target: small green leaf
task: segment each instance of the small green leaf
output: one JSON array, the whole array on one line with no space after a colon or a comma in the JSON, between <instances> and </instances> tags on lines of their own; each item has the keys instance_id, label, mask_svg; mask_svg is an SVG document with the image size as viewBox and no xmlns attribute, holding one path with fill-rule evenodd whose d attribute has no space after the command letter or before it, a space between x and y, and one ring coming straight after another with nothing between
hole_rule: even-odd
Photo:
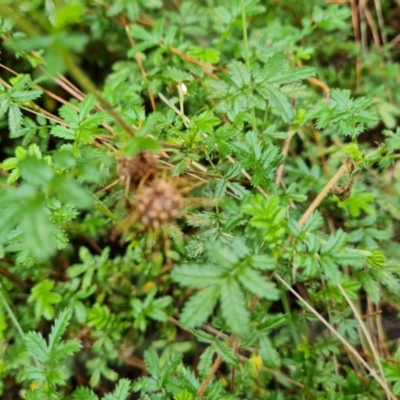
<instances>
[{"instance_id":1,"label":"small green leaf","mask_svg":"<svg viewBox=\"0 0 400 400\"><path fill-rule=\"evenodd\" d=\"M29 155L18 163L18 168L22 177L26 180L35 185L43 185L47 183L51 180L54 175L52 169L41 160L34 156Z\"/></svg>"},{"instance_id":2,"label":"small green leaf","mask_svg":"<svg viewBox=\"0 0 400 400\"><path fill-rule=\"evenodd\" d=\"M217 63L219 62L220 52L219 50L201 47L196 45L190 45L187 51L187 55L205 62L214 63L212 64Z\"/></svg>"},{"instance_id":3,"label":"small green leaf","mask_svg":"<svg viewBox=\"0 0 400 400\"><path fill-rule=\"evenodd\" d=\"M199 342L210 344L214 342L215 341L215 337L213 335L209 334L204 331L200 329L198 330L192 330L193 334Z\"/></svg>"},{"instance_id":4,"label":"small green leaf","mask_svg":"<svg viewBox=\"0 0 400 400\"><path fill-rule=\"evenodd\" d=\"M34 100L40 97L42 93L41 91L37 90L30 90L28 91L13 91L11 95L12 100L16 102L26 102Z\"/></svg>"},{"instance_id":5,"label":"small green leaf","mask_svg":"<svg viewBox=\"0 0 400 400\"><path fill-rule=\"evenodd\" d=\"M221 288L221 304L222 314L228 326L232 332L240 337L246 337L250 331L250 317L245 298L237 282L230 278Z\"/></svg>"},{"instance_id":6,"label":"small green leaf","mask_svg":"<svg viewBox=\"0 0 400 400\"><path fill-rule=\"evenodd\" d=\"M78 111L73 107L69 104L65 104L59 109L59 113L62 118L68 123L70 127L74 128L78 127L80 122L79 117Z\"/></svg>"},{"instance_id":7,"label":"small green leaf","mask_svg":"<svg viewBox=\"0 0 400 400\"><path fill-rule=\"evenodd\" d=\"M380 285L373 276L371 276L369 272L363 272L358 275L361 284L368 296L372 301L373 303L378 304L379 304L381 297L381 292Z\"/></svg>"},{"instance_id":8,"label":"small green leaf","mask_svg":"<svg viewBox=\"0 0 400 400\"><path fill-rule=\"evenodd\" d=\"M112 325L113 317L110 312L109 308L105 305L100 305L99 303L95 303L92 308L88 310L88 326L92 327L96 327L96 328L101 330Z\"/></svg>"},{"instance_id":9,"label":"small green leaf","mask_svg":"<svg viewBox=\"0 0 400 400\"><path fill-rule=\"evenodd\" d=\"M121 149L121 153L125 156L133 156L142 150L146 150L154 152L160 150L160 145L154 139L145 137L134 137L125 143L123 149Z\"/></svg>"},{"instance_id":10,"label":"small green leaf","mask_svg":"<svg viewBox=\"0 0 400 400\"><path fill-rule=\"evenodd\" d=\"M249 85L251 77L249 72L244 64L240 62L235 62L228 65L228 71L230 76L232 80L239 89Z\"/></svg>"},{"instance_id":11,"label":"small green leaf","mask_svg":"<svg viewBox=\"0 0 400 400\"><path fill-rule=\"evenodd\" d=\"M328 281L330 285L336 285L341 282L342 277L342 273L339 269L338 265L329 258L321 258L321 265L324 272L325 276Z\"/></svg>"},{"instance_id":12,"label":"small green leaf","mask_svg":"<svg viewBox=\"0 0 400 400\"><path fill-rule=\"evenodd\" d=\"M257 272L247 267L243 267L238 274L238 279L241 284L248 290L253 294L265 299L270 300L276 300L280 298L280 293L276 286L274 282L267 282L263 276Z\"/></svg>"},{"instance_id":13,"label":"small green leaf","mask_svg":"<svg viewBox=\"0 0 400 400\"><path fill-rule=\"evenodd\" d=\"M49 336L48 347L50 352L52 351L53 347L58 345L61 341L62 336L65 332L69 321L71 317L71 311L67 309L65 309L59 314L54 323L51 329L51 332Z\"/></svg>"},{"instance_id":14,"label":"small green leaf","mask_svg":"<svg viewBox=\"0 0 400 400\"><path fill-rule=\"evenodd\" d=\"M182 360L182 354L177 354L169 360L165 366L163 367L160 380L160 384L163 386L167 384L171 379L171 377L176 371L178 367Z\"/></svg>"},{"instance_id":15,"label":"small green leaf","mask_svg":"<svg viewBox=\"0 0 400 400\"><path fill-rule=\"evenodd\" d=\"M340 228L335 234L330 236L328 240L321 250L321 255L336 254L341 250L345 243L347 239L347 236Z\"/></svg>"},{"instance_id":16,"label":"small green leaf","mask_svg":"<svg viewBox=\"0 0 400 400\"><path fill-rule=\"evenodd\" d=\"M60 294L51 291L54 287L54 281L52 281L47 279L35 285L31 290L31 294L28 298L28 303L35 303L35 314L37 318L43 316L47 319L50 320L54 318L54 309L53 304L56 304L60 302L62 298Z\"/></svg>"},{"instance_id":17,"label":"small green leaf","mask_svg":"<svg viewBox=\"0 0 400 400\"><path fill-rule=\"evenodd\" d=\"M66 342L60 343L51 351L49 364L54 365L77 352L81 349L81 342L76 339L72 339L67 341Z\"/></svg>"},{"instance_id":18,"label":"small green leaf","mask_svg":"<svg viewBox=\"0 0 400 400\"><path fill-rule=\"evenodd\" d=\"M284 72L288 70L288 62L286 58L283 54L276 54L268 59L263 69L260 70L255 74L254 79L255 84L257 85L265 83L269 83L271 81L275 78L276 79L280 77Z\"/></svg>"},{"instance_id":19,"label":"small green leaf","mask_svg":"<svg viewBox=\"0 0 400 400\"><path fill-rule=\"evenodd\" d=\"M89 388L84 387L80 387L76 389L72 395L73 400L99 400L98 396Z\"/></svg>"},{"instance_id":20,"label":"small green leaf","mask_svg":"<svg viewBox=\"0 0 400 400\"><path fill-rule=\"evenodd\" d=\"M8 115L9 128L12 135L16 135L20 129L21 128L22 118L22 114L18 106L14 104L10 104L9 108Z\"/></svg>"},{"instance_id":21,"label":"small green leaf","mask_svg":"<svg viewBox=\"0 0 400 400\"><path fill-rule=\"evenodd\" d=\"M7 94L1 93L0 96L0 118L2 118L4 116L8 109L10 104L10 100Z\"/></svg>"},{"instance_id":22,"label":"small green leaf","mask_svg":"<svg viewBox=\"0 0 400 400\"><path fill-rule=\"evenodd\" d=\"M264 98L269 101L271 108L282 118L284 122L289 122L294 116L294 112L292 107L290 103L284 94L277 88L268 84L261 87L258 87L257 90L261 95Z\"/></svg>"},{"instance_id":23,"label":"small green leaf","mask_svg":"<svg viewBox=\"0 0 400 400\"><path fill-rule=\"evenodd\" d=\"M201 354L200 359L200 361L197 367L197 370L200 376L203 377L207 376L211 368L215 351L214 346L210 346L206 348L206 350Z\"/></svg>"},{"instance_id":24,"label":"small green leaf","mask_svg":"<svg viewBox=\"0 0 400 400\"><path fill-rule=\"evenodd\" d=\"M264 363L267 367L275 369L280 367L280 363L281 364L279 355L275 348L272 345L269 339L264 335L260 337L259 346L260 355L263 360Z\"/></svg>"},{"instance_id":25,"label":"small green leaf","mask_svg":"<svg viewBox=\"0 0 400 400\"><path fill-rule=\"evenodd\" d=\"M126 400L128 397L130 393L131 382L129 379L123 378L125 379L120 379L117 385L112 394L106 394L103 399L106 400Z\"/></svg>"},{"instance_id":26,"label":"small green leaf","mask_svg":"<svg viewBox=\"0 0 400 400\"><path fill-rule=\"evenodd\" d=\"M267 315L266 319L267 320L257 325L257 329L266 333L270 332L271 330L279 328L284 325L287 324L287 317L285 314L279 313L280 314L271 315Z\"/></svg>"},{"instance_id":27,"label":"small green leaf","mask_svg":"<svg viewBox=\"0 0 400 400\"><path fill-rule=\"evenodd\" d=\"M53 229L49 219L49 213L44 204L41 194L39 194L27 202L25 208L21 210L21 228L23 232L26 247L38 258L45 258L53 254L55 250L55 241L53 233Z\"/></svg>"},{"instance_id":28,"label":"small green leaf","mask_svg":"<svg viewBox=\"0 0 400 400\"><path fill-rule=\"evenodd\" d=\"M211 112L207 111L198 115L191 119L191 125L192 125L200 131L205 132L211 134L213 131L215 126L220 124L221 120L213 115Z\"/></svg>"},{"instance_id":29,"label":"small green leaf","mask_svg":"<svg viewBox=\"0 0 400 400\"><path fill-rule=\"evenodd\" d=\"M221 270L214 266L210 266L204 265L204 266L193 264L188 264L180 266L174 268L171 274L171 278L175 281L184 286L195 288L208 286L212 285L216 285L220 283L222 278L221 275Z\"/></svg>"},{"instance_id":30,"label":"small green leaf","mask_svg":"<svg viewBox=\"0 0 400 400\"><path fill-rule=\"evenodd\" d=\"M386 260L385 254L384 254L382 250L372 250L371 253L371 255L367 257L366 261L368 265L374 268L381 268L384 264Z\"/></svg>"},{"instance_id":31,"label":"small green leaf","mask_svg":"<svg viewBox=\"0 0 400 400\"><path fill-rule=\"evenodd\" d=\"M13 92L17 92L21 90L27 86L31 81L31 79L30 75L26 74L20 74L10 79L11 82L13 86L12 89Z\"/></svg>"},{"instance_id":32,"label":"small green leaf","mask_svg":"<svg viewBox=\"0 0 400 400\"><path fill-rule=\"evenodd\" d=\"M92 109L95 104L96 100L95 99L92 95L87 95L80 105L79 122L84 122L86 118L87 118L89 113Z\"/></svg>"},{"instance_id":33,"label":"small green leaf","mask_svg":"<svg viewBox=\"0 0 400 400\"><path fill-rule=\"evenodd\" d=\"M17 205L12 205L6 208L4 206L0 215L0 245L6 241L7 237L11 231L19 222L21 217L20 214L20 207Z\"/></svg>"},{"instance_id":34,"label":"small green leaf","mask_svg":"<svg viewBox=\"0 0 400 400\"><path fill-rule=\"evenodd\" d=\"M82 17L85 10L83 4L72 2L71 3L61 4L63 3L57 5L56 12L54 18L54 25L57 30L58 31L65 27L69 25L74 25L81 22Z\"/></svg>"},{"instance_id":35,"label":"small green leaf","mask_svg":"<svg viewBox=\"0 0 400 400\"><path fill-rule=\"evenodd\" d=\"M216 340L215 343L215 348L217 352L221 357L224 361L230 365L236 365L238 364L238 360L237 356L233 353L233 348L228 346L223 342L219 341L221 340Z\"/></svg>"},{"instance_id":36,"label":"small green leaf","mask_svg":"<svg viewBox=\"0 0 400 400\"><path fill-rule=\"evenodd\" d=\"M174 394L173 400L194 400L194 395L191 393L186 389L183 390L183 391L175 395Z\"/></svg>"},{"instance_id":37,"label":"small green leaf","mask_svg":"<svg viewBox=\"0 0 400 400\"><path fill-rule=\"evenodd\" d=\"M322 226L323 222L323 219L321 215L318 211L315 212L311 214L311 215L307 220L303 227L303 231L307 232L311 232L317 229Z\"/></svg>"},{"instance_id":38,"label":"small green leaf","mask_svg":"<svg viewBox=\"0 0 400 400\"><path fill-rule=\"evenodd\" d=\"M77 181L70 178L66 176L57 176L52 182L51 188L58 198L65 202L74 204L78 208L88 208L93 202L93 198L87 189L83 188Z\"/></svg>"},{"instance_id":39,"label":"small green leaf","mask_svg":"<svg viewBox=\"0 0 400 400\"><path fill-rule=\"evenodd\" d=\"M315 76L316 72L315 68L311 67L303 67L301 68L290 69L286 71L282 71L274 77L270 77L266 82L270 84L274 84L278 85L281 84L285 84L300 80L306 79L311 76Z\"/></svg>"},{"instance_id":40,"label":"small green leaf","mask_svg":"<svg viewBox=\"0 0 400 400\"><path fill-rule=\"evenodd\" d=\"M74 131L67 127L60 125L56 126L51 129L51 135L63 139L71 140L75 140L75 135Z\"/></svg>"},{"instance_id":41,"label":"small green leaf","mask_svg":"<svg viewBox=\"0 0 400 400\"><path fill-rule=\"evenodd\" d=\"M201 290L189 298L189 300L185 303L181 317L182 324L189 328L193 328L200 325L206 321L211 314L213 310L218 299L219 294L220 290L219 286L212 286L205 289Z\"/></svg>"},{"instance_id":42,"label":"small green leaf","mask_svg":"<svg viewBox=\"0 0 400 400\"><path fill-rule=\"evenodd\" d=\"M358 292L361 286L360 282L359 281L351 280L350 279L347 275L345 275L341 283L342 288L343 288L350 299L354 300L358 298Z\"/></svg>"},{"instance_id":43,"label":"small green leaf","mask_svg":"<svg viewBox=\"0 0 400 400\"><path fill-rule=\"evenodd\" d=\"M270 270L270 271L275 269L277 264L277 260L268 255L264 254L256 254L251 256L250 260L251 266L259 270L264 271Z\"/></svg>"},{"instance_id":44,"label":"small green leaf","mask_svg":"<svg viewBox=\"0 0 400 400\"><path fill-rule=\"evenodd\" d=\"M45 382L47 377L45 371L40 367L29 367L29 366L25 368L24 369L21 374L21 380L23 381L28 380L40 382ZM35 398L35 400L41 400L40 396L39 398ZM25 398L29 399L28 396ZM29 392L27 393L31 393L33 392Z\"/></svg>"},{"instance_id":45,"label":"small green leaf","mask_svg":"<svg viewBox=\"0 0 400 400\"><path fill-rule=\"evenodd\" d=\"M129 33L133 38L142 40L145 42L149 43L149 45L153 45L157 44L157 40L153 35L152 33L147 30L143 27L137 24L134 24L130 26Z\"/></svg>"},{"instance_id":46,"label":"small green leaf","mask_svg":"<svg viewBox=\"0 0 400 400\"><path fill-rule=\"evenodd\" d=\"M17 167L18 163L19 160L15 157L11 157L6 159L1 163L1 168L5 170L9 170L13 169Z\"/></svg>"},{"instance_id":47,"label":"small green leaf","mask_svg":"<svg viewBox=\"0 0 400 400\"><path fill-rule=\"evenodd\" d=\"M145 351L144 356L144 361L146 365L148 371L150 375L154 378L158 380L161 377L159 364L159 359L158 355L156 351L153 347L150 347L149 349Z\"/></svg>"},{"instance_id":48,"label":"small green leaf","mask_svg":"<svg viewBox=\"0 0 400 400\"><path fill-rule=\"evenodd\" d=\"M227 186L226 182L224 179L220 179L217 183L215 187L214 194L215 198L220 198L224 197L226 192Z\"/></svg>"},{"instance_id":49,"label":"small green leaf","mask_svg":"<svg viewBox=\"0 0 400 400\"><path fill-rule=\"evenodd\" d=\"M31 355L35 357L39 362L46 363L48 360L49 355L49 351L45 340L40 333L36 332L28 332L25 336L25 344L27 348Z\"/></svg>"}]
</instances>

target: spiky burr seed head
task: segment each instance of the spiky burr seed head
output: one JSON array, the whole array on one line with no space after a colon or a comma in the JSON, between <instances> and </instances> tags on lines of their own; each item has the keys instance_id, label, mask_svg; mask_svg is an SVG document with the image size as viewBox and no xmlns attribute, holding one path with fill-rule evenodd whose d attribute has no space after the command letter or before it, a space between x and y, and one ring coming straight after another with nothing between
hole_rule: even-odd
<instances>
[{"instance_id":1,"label":"spiky burr seed head","mask_svg":"<svg viewBox=\"0 0 400 400\"><path fill-rule=\"evenodd\" d=\"M120 180L124 183L129 182L133 185L138 185L143 179L148 180L153 180L156 175L158 163L158 158L152 153L146 150L142 150L137 154L133 157L129 158L123 158L121 157L117 159L117 173Z\"/></svg>"},{"instance_id":2,"label":"spiky burr seed head","mask_svg":"<svg viewBox=\"0 0 400 400\"><path fill-rule=\"evenodd\" d=\"M179 210L183 203L183 198L175 186L171 182L160 179L154 181L148 186L144 186L137 194L135 200L136 208L140 216L141 222L146 226L157 228L161 225L170 223L177 218L179 214Z\"/></svg>"}]
</instances>

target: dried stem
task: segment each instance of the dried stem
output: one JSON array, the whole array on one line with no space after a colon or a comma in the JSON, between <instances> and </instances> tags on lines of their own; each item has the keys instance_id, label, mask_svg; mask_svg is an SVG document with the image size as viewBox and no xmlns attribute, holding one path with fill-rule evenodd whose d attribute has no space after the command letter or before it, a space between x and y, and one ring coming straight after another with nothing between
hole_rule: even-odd
<instances>
[{"instance_id":1,"label":"dried stem","mask_svg":"<svg viewBox=\"0 0 400 400\"><path fill-rule=\"evenodd\" d=\"M336 173L330 180L323 189L318 195L306 211L298 223L300 227L304 225L307 220L311 215L315 211L322 201L343 175L347 172L348 165L348 161L347 159Z\"/></svg>"},{"instance_id":2,"label":"dried stem","mask_svg":"<svg viewBox=\"0 0 400 400\"><path fill-rule=\"evenodd\" d=\"M198 391L196 396L198 397L202 397L209 383L215 374L219 367L222 362L222 359L219 355L216 360L212 366L209 373L206 378L201 385Z\"/></svg>"},{"instance_id":3,"label":"dried stem","mask_svg":"<svg viewBox=\"0 0 400 400\"><path fill-rule=\"evenodd\" d=\"M339 283L337 286L345 299L352 310L355 317L359 323L362 331L364 334L370 348L374 357L380 373L382 377L382 381L384 384L383 388L385 391L389 400L391 394L390 389L386 381L383 369L381 364L379 355L375 347L372 339L361 318L359 313L354 304L349 297L343 288Z\"/></svg>"},{"instance_id":4,"label":"dried stem","mask_svg":"<svg viewBox=\"0 0 400 400\"><path fill-rule=\"evenodd\" d=\"M330 93L331 89L330 88L327 84L319 79L318 79L314 77L310 77L306 79L311 83L322 88L325 94L326 94Z\"/></svg>"},{"instance_id":5,"label":"dried stem","mask_svg":"<svg viewBox=\"0 0 400 400\"><path fill-rule=\"evenodd\" d=\"M146 71L145 70L141 59L139 53L135 53L135 59L138 65L140 71L143 78L146 79L147 75ZM132 48L135 47L135 43L133 39L129 34L129 26L127 22L123 16L122 21L123 25L127 34L128 39ZM152 91L150 87L147 88L147 89L150 101L152 108L153 111L156 111L156 106L154 98Z\"/></svg>"},{"instance_id":6,"label":"dried stem","mask_svg":"<svg viewBox=\"0 0 400 400\"><path fill-rule=\"evenodd\" d=\"M381 378L374 369L370 367L366 361L361 357L357 351L343 336L339 334L327 320L320 314L306 301L292 288L287 284L285 280L281 278L278 274L274 273L274 277L284 285L301 303L323 323L328 329L332 333L340 340L347 349L360 363L371 375L376 381L385 391L387 395L389 400L394 400L397 398L389 391L391 390L387 391L387 383L381 379Z\"/></svg>"},{"instance_id":7,"label":"dried stem","mask_svg":"<svg viewBox=\"0 0 400 400\"><path fill-rule=\"evenodd\" d=\"M208 386L208 385L215 374L223 360L220 356L218 356L211 368L208 375L207 376L201 385L197 393L197 397L202 397L204 393ZM234 341L235 340L233 336L231 336L228 341L228 346L230 346Z\"/></svg>"},{"instance_id":8,"label":"dried stem","mask_svg":"<svg viewBox=\"0 0 400 400\"><path fill-rule=\"evenodd\" d=\"M74 78L81 86L85 90L92 94L100 104L114 119L123 129L133 137L135 133L131 126L121 117L119 113L115 111L113 107L108 102L97 90L95 86L81 69L74 61L71 55L67 53L64 56L65 65L70 73Z\"/></svg>"},{"instance_id":9,"label":"dried stem","mask_svg":"<svg viewBox=\"0 0 400 400\"><path fill-rule=\"evenodd\" d=\"M289 131L289 134L284 143L284 146L282 151L282 155L285 157L287 156L290 145L293 135ZM284 162L282 162L282 164L278 167L276 179L275 183L278 185L279 185L282 177L284 166Z\"/></svg>"}]
</instances>

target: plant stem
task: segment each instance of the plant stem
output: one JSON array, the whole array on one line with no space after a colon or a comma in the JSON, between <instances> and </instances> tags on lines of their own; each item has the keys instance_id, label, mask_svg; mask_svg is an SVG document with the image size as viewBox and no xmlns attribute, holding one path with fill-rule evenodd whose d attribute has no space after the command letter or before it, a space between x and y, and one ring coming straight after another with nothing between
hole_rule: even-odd
<instances>
[{"instance_id":1,"label":"plant stem","mask_svg":"<svg viewBox=\"0 0 400 400\"><path fill-rule=\"evenodd\" d=\"M215 374L219 367L222 362L222 359L219 355L216 360L212 366L209 373L206 378L203 382L198 391L196 395L196 397L202 397L208 385L212 378Z\"/></svg>"},{"instance_id":2,"label":"plant stem","mask_svg":"<svg viewBox=\"0 0 400 400\"><path fill-rule=\"evenodd\" d=\"M358 352L343 336L338 333L328 321L320 314L305 300L293 289L276 273L274 273L274 277L301 302L304 306L320 320L329 330L335 337L339 339L348 350L370 374L386 392L387 382L383 381L376 371L360 356ZM391 392L387 394L391 400L396 400L396 397Z\"/></svg>"},{"instance_id":3,"label":"plant stem","mask_svg":"<svg viewBox=\"0 0 400 400\"><path fill-rule=\"evenodd\" d=\"M250 62L249 49L247 33L247 24L246 19L245 4L244 0L241 0L241 7L242 23L243 37L245 56L246 65L248 70L249 75L250 73ZM252 127L254 132L257 133L257 124L254 106L252 109Z\"/></svg>"},{"instance_id":4,"label":"plant stem","mask_svg":"<svg viewBox=\"0 0 400 400\"><path fill-rule=\"evenodd\" d=\"M283 285L279 282L280 289L281 295L281 299L288 323L290 332L291 332L293 339L296 345L300 344L300 338L298 334L295 326L293 320L289 304L287 299L286 292L284 289Z\"/></svg>"},{"instance_id":5,"label":"plant stem","mask_svg":"<svg viewBox=\"0 0 400 400\"><path fill-rule=\"evenodd\" d=\"M298 224L301 228L305 224L307 220L320 204L330 191L344 174L346 173L348 165L348 161L347 159L336 173L325 186L312 203L303 215L301 219L299 220Z\"/></svg>"},{"instance_id":6,"label":"plant stem","mask_svg":"<svg viewBox=\"0 0 400 400\"><path fill-rule=\"evenodd\" d=\"M84 90L92 94L100 104L114 119L123 129L133 137L135 135L135 131L132 128L113 108L100 94L95 86L89 78L79 66L75 63L71 54L65 52L64 57L65 64L68 70L73 77L79 84Z\"/></svg>"},{"instance_id":7,"label":"plant stem","mask_svg":"<svg viewBox=\"0 0 400 400\"><path fill-rule=\"evenodd\" d=\"M0 283L0 300L3 304L3 305L10 317L13 323L24 341L25 341L25 336L23 331L14 314L12 310L8 304L7 301L4 296L2 290L3 290L3 286L1 282Z\"/></svg>"},{"instance_id":8,"label":"plant stem","mask_svg":"<svg viewBox=\"0 0 400 400\"><path fill-rule=\"evenodd\" d=\"M21 16L22 12L18 12L11 8L5 5L0 1L0 15L4 18L8 18L13 21L16 27L27 34L32 37L36 37L40 36L41 32L37 29L35 25L33 24L27 19Z\"/></svg>"},{"instance_id":9,"label":"plant stem","mask_svg":"<svg viewBox=\"0 0 400 400\"><path fill-rule=\"evenodd\" d=\"M337 284L337 286L350 307L353 313L359 324L362 331L363 332L375 359L377 366L382 377L382 381L386 385L383 387L386 393L388 398L390 398L391 393L388 385L386 379L382 365L380 361L380 357L378 352L375 347L372 339L370 334L365 326L364 322L363 322L357 309L352 301L345 291L341 284Z\"/></svg>"}]
</instances>

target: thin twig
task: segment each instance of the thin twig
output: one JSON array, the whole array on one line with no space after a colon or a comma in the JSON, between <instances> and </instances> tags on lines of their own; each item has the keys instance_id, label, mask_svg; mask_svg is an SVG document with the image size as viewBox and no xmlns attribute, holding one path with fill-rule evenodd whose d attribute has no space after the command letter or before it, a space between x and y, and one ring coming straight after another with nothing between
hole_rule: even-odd
<instances>
[{"instance_id":1,"label":"thin twig","mask_svg":"<svg viewBox=\"0 0 400 400\"><path fill-rule=\"evenodd\" d=\"M197 393L197 397L202 397L202 396L207 388L209 383L215 374L223 360L222 357L218 356L211 368L208 375L207 376L201 385ZM227 345L230 346L234 342L235 338L232 336L228 339Z\"/></svg>"},{"instance_id":2,"label":"thin twig","mask_svg":"<svg viewBox=\"0 0 400 400\"><path fill-rule=\"evenodd\" d=\"M158 93L158 95L162 101L178 115L183 119L186 124L190 124L190 119L185 115L181 113L181 111L172 104L169 101L162 93Z\"/></svg>"},{"instance_id":3,"label":"thin twig","mask_svg":"<svg viewBox=\"0 0 400 400\"><path fill-rule=\"evenodd\" d=\"M62 75L58 73L58 78L56 78L56 82L75 97L82 101L84 99L85 95L83 92L70 81Z\"/></svg>"},{"instance_id":4,"label":"thin twig","mask_svg":"<svg viewBox=\"0 0 400 400\"><path fill-rule=\"evenodd\" d=\"M318 148L318 152L322 155L320 156L324 171L329 177L330 173L329 168L327 164L325 155L323 153L323 149L324 149L319 132L316 128L314 124L312 124L311 128Z\"/></svg>"},{"instance_id":5,"label":"thin twig","mask_svg":"<svg viewBox=\"0 0 400 400\"><path fill-rule=\"evenodd\" d=\"M283 157L285 158L287 156L291 140L293 136L294 135L289 132L288 136L285 140L284 145L282 152ZM282 162L282 164L278 167L276 179L275 183L278 185L279 185L282 177L284 166L284 162Z\"/></svg>"},{"instance_id":6,"label":"thin twig","mask_svg":"<svg viewBox=\"0 0 400 400\"><path fill-rule=\"evenodd\" d=\"M326 326L344 345L348 349L350 353L354 355L355 357L363 366L374 378L386 392L386 384L379 376L374 369L370 367L366 361L360 356L355 348L341 335L333 327L330 323L326 321L324 317L320 314L307 302L292 288L287 284L285 280L278 275L279 274L274 273L274 277L284 285L298 300ZM392 400L397 400L396 396L389 391L388 398Z\"/></svg>"},{"instance_id":7,"label":"thin twig","mask_svg":"<svg viewBox=\"0 0 400 400\"><path fill-rule=\"evenodd\" d=\"M0 274L6 277L15 283L21 286L26 288L30 286L31 286L16 275L9 271L7 268L0 265Z\"/></svg>"},{"instance_id":8,"label":"thin twig","mask_svg":"<svg viewBox=\"0 0 400 400\"><path fill-rule=\"evenodd\" d=\"M298 224L300 227L304 225L307 220L311 215L315 211L322 201L339 180L347 171L348 161L345 161L340 168L336 173L330 180L318 195L303 215L299 221Z\"/></svg>"},{"instance_id":9,"label":"thin twig","mask_svg":"<svg viewBox=\"0 0 400 400\"><path fill-rule=\"evenodd\" d=\"M325 83L319 79L318 79L314 77L310 77L306 79L311 83L322 88L325 93L325 94L329 94L331 90L329 86Z\"/></svg>"},{"instance_id":10,"label":"thin twig","mask_svg":"<svg viewBox=\"0 0 400 400\"><path fill-rule=\"evenodd\" d=\"M143 79L146 79L147 75L146 71L145 70L141 59L139 53L136 53L134 57L137 63ZM121 19L124 27L127 34L128 39L132 48L135 47L135 43L133 39L129 34L129 26L124 16ZM156 111L156 106L154 98L152 91L150 87L148 87L147 90L152 108L153 111Z\"/></svg>"},{"instance_id":11,"label":"thin twig","mask_svg":"<svg viewBox=\"0 0 400 400\"><path fill-rule=\"evenodd\" d=\"M358 12L358 8L356 2L356 0L350 0L352 13L352 22L355 40L356 43L360 43L361 39L360 36L359 23ZM361 84L361 79L362 69L361 58L359 53L358 51L356 58L356 92L358 92Z\"/></svg>"},{"instance_id":12,"label":"thin twig","mask_svg":"<svg viewBox=\"0 0 400 400\"><path fill-rule=\"evenodd\" d=\"M0 282L0 299L3 304L4 307L9 315L15 327L19 333L22 339L25 341L25 335L17 319L16 318L14 313L10 307L5 297L2 292L3 288L1 281Z\"/></svg>"},{"instance_id":13,"label":"thin twig","mask_svg":"<svg viewBox=\"0 0 400 400\"><path fill-rule=\"evenodd\" d=\"M241 0L241 8L242 24L243 44L245 55L245 59L248 72L249 75L251 70L250 65L250 56L248 40L247 29L246 11L245 6L245 1ZM252 107L251 111L252 119L252 126L254 133L257 133L257 121L255 113L255 107Z\"/></svg>"},{"instance_id":14,"label":"thin twig","mask_svg":"<svg viewBox=\"0 0 400 400\"><path fill-rule=\"evenodd\" d=\"M202 397L204 393L207 388L209 383L215 374L223 360L222 359L219 355L216 360L212 366L209 372L209 373L205 379L202 383L196 395L198 397Z\"/></svg>"},{"instance_id":15,"label":"thin twig","mask_svg":"<svg viewBox=\"0 0 400 400\"><path fill-rule=\"evenodd\" d=\"M84 89L93 95L100 104L126 132L130 134L132 137L135 136L135 132L132 128L114 109L102 95L101 96L94 84L90 80L87 76L82 70L74 61L71 55L68 52L64 57L65 64L71 74L82 87Z\"/></svg>"},{"instance_id":16,"label":"thin twig","mask_svg":"<svg viewBox=\"0 0 400 400\"><path fill-rule=\"evenodd\" d=\"M365 2L363 2L359 4L361 5L362 4L363 11L368 25L369 25L375 45L377 49L378 53L382 52L381 51L381 46L379 34L376 27L375 22L373 18L370 10Z\"/></svg>"},{"instance_id":17,"label":"thin twig","mask_svg":"<svg viewBox=\"0 0 400 400\"><path fill-rule=\"evenodd\" d=\"M383 388L389 400L390 398L391 392L388 386L380 360L379 355L367 330L356 308L351 300L343 288L339 283L337 286L345 299L352 310L355 317L360 325L361 329L364 334L366 339L373 354L379 369L379 371L382 377L382 381L384 384Z\"/></svg>"},{"instance_id":18,"label":"thin twig","mask_svg":"<svg viewBox=\"0 0 400 400\"><path fill-rule=\"evenodd\" d=\"M384 17L383 19L382 9L381 5L380 0L374 0L376 11L378 19L378 23L380 28L382 41L383 45L386 45L387 43L387 38L385 28Z\"/></svg>"}]
</instances>

